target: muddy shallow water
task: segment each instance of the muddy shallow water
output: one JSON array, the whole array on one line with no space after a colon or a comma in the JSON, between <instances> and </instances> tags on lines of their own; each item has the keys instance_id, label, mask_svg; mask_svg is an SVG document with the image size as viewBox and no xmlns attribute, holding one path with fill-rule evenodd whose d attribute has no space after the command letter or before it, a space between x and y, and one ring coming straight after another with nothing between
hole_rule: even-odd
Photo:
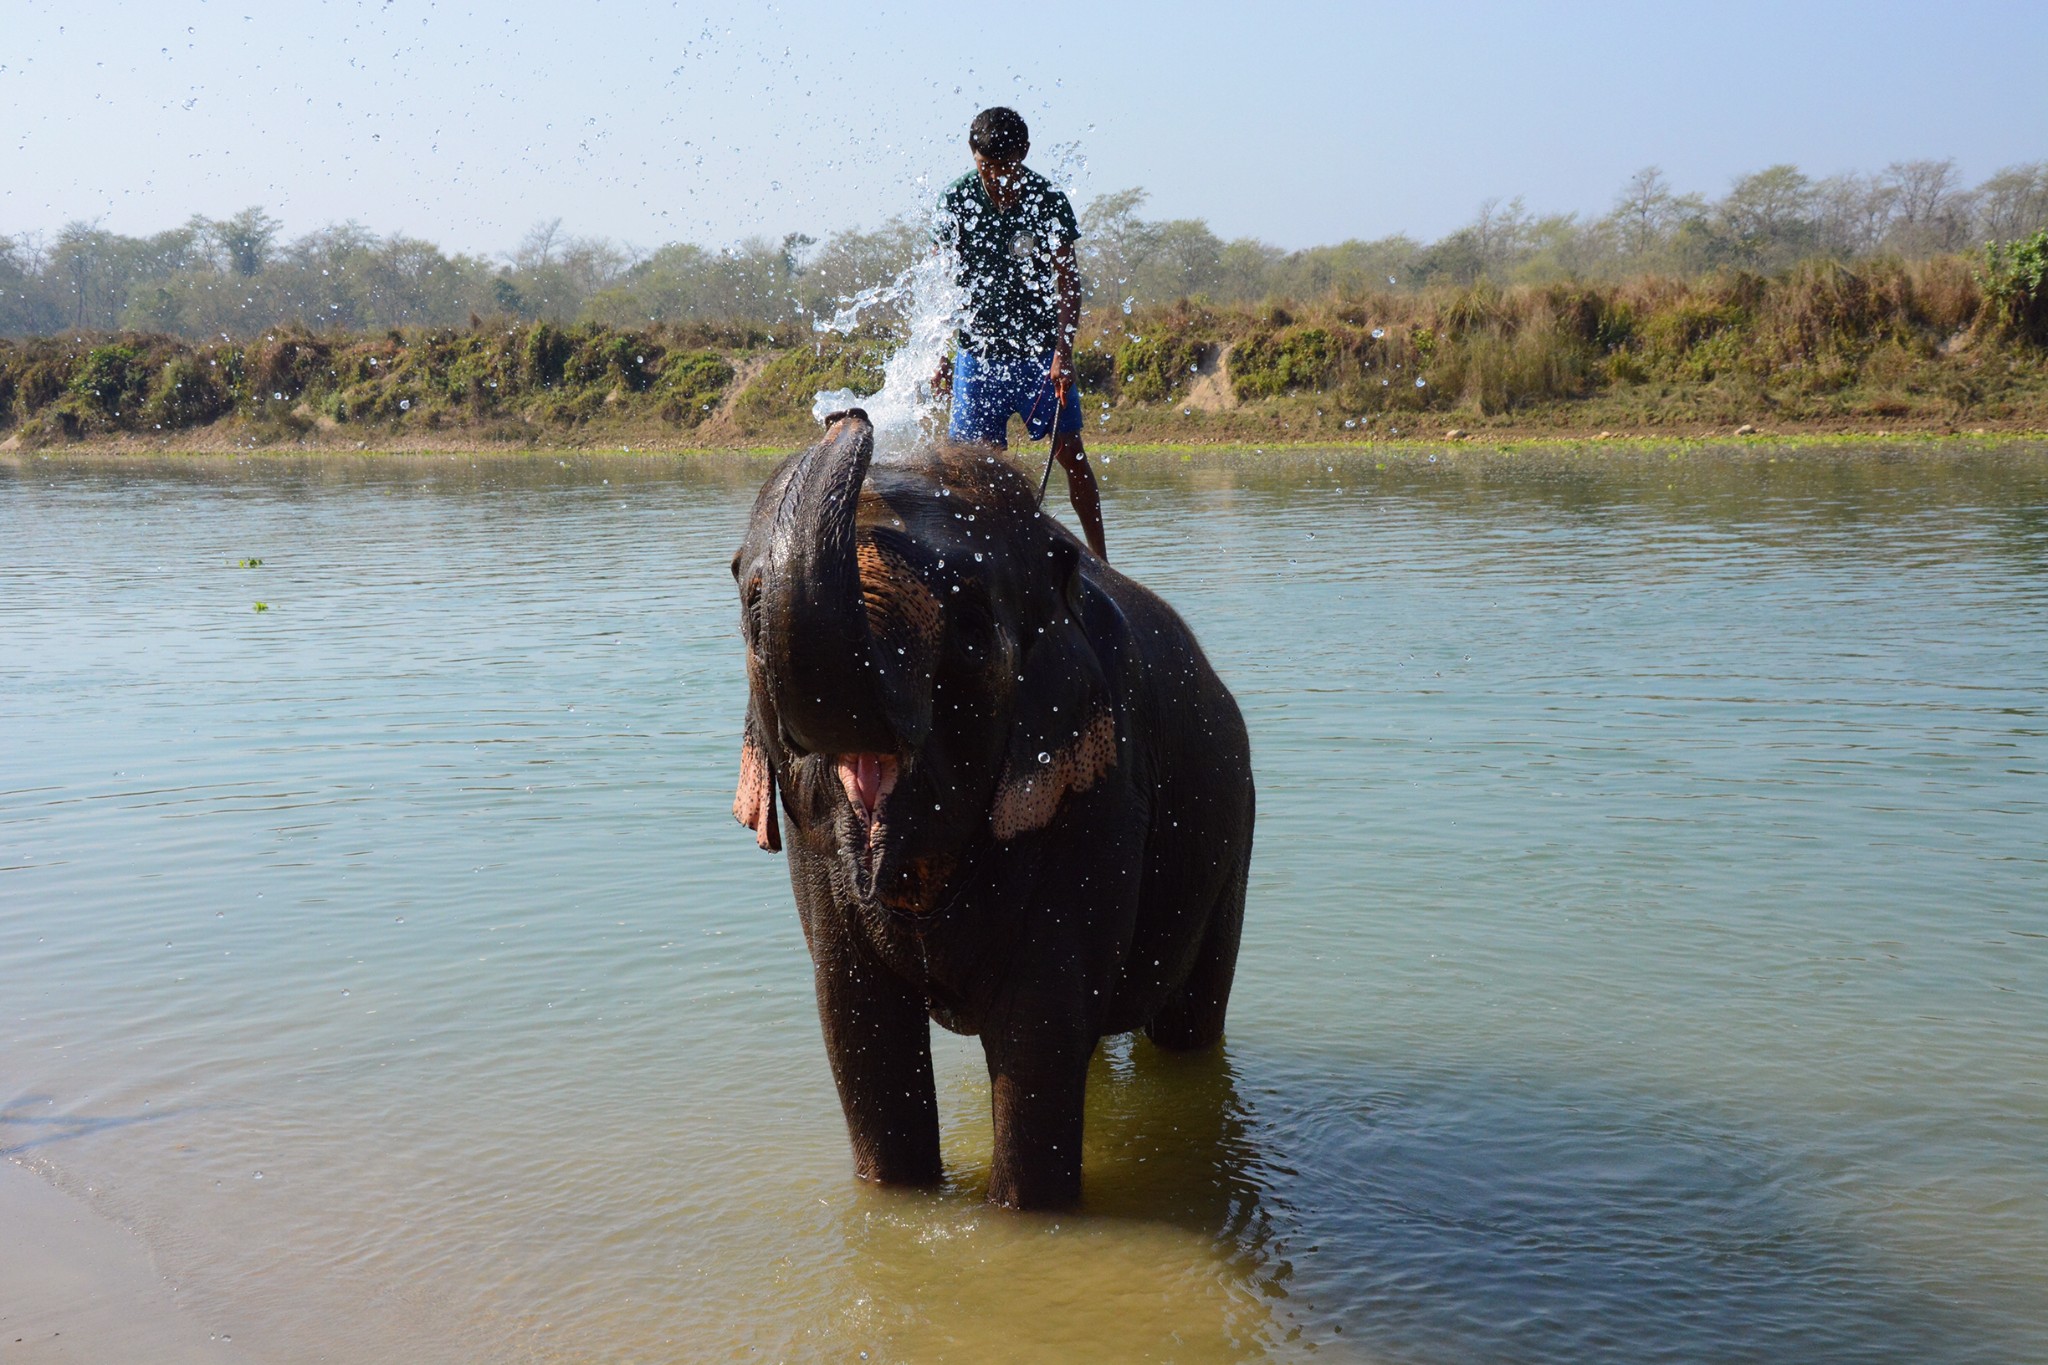
<instances>
[{"instance_id":1,"label":"muddy shallow water","mask_svg":"<svg viewBox=\"0 0 2048 1365\"><path fill-rule=\"evenodd\" d=\"M1091 1087L1085 1210L1053 1219L985 1211L987 1082L972 1040L936 1040L951 1189L925 1196L869 1191L853 1183L784 870L729 819L743 688L727 562L764 463L739 460L355 459L101 463L24 459L0 477L0 1148L142 1234L188 1310L263 1359L1140 1359L2005 1361L2048 1356L2048 450L2020 446L1955 453L1314 454L1121 458L1104 466L1112 553L1187 615L1248 714L1261 812L1238 993L1221 1055L1177 1060L1125 1039L1104 1046Z\"/></svg>"}]
</instances>

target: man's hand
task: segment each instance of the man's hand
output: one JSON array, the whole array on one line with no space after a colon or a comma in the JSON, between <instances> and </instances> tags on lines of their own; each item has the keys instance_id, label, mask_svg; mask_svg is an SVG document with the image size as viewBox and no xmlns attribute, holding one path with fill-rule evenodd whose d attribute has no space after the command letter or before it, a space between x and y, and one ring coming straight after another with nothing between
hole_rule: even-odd
<instances>
[{"instance_id":1,"label":"man's hand","mask_svg":"<svg viewBox=\"0 0 2048 1365\"><path fill-rule=\"evenodd\" d=\"M934 393L942 395L949 393L953 382L953 363L950 355L942 358L930 381Z\"/></svg>"},{"instance_id":2,"label":"man's hand","mask_svg":"<svg viewBox=\"0 0 2048 1365\"><path fill-rule=\"evenodd\" d=\"M1049 371L1049 380L1057 404L1063 404L1073 381L1071 359L1065 355L1061 348L1054 348Z\"/></svg>"}]
</instances>

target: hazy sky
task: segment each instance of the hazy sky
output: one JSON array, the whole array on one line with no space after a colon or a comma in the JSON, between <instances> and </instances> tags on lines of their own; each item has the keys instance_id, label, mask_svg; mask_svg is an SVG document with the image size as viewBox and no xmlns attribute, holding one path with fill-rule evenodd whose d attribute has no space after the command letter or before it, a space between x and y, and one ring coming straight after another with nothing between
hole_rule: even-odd
<instances>
[{"instance_id":1,"label":"hazy sky","mask_svg":"<svg viewBox=\"0 0 2048 1365\"><path fill-rule=\"evenodd\" d=\"M260 203L296 234L342 218L428 237L451 249L500 254L542 217L642 246L866 226L918 206L967 165L965 124L985 104L1012 103L1029 119L1041 169L1067 144L1077 198L1139 184L1152 192L1147 216L1204 216L1220 232L1295 246L1404 231L1431 238L1467 220L1482 199L1524 194L1532 210L1601 211L1635 168L1659 163L1678 187L1718 195L1737 174L1788 160L1815 174L1880 169L1891 160L1954 156L1973 182L2007 164L2048 158L2048 80L2025 74L2048 48L2048 3L2024 2L1602 4L1263 3L1146 5L1030 0L1007 9L972 2L707 6L655 0L298 0L0 1L0 233L54 229L75 218L138 234Z\"/></svg>"}]
</instances>

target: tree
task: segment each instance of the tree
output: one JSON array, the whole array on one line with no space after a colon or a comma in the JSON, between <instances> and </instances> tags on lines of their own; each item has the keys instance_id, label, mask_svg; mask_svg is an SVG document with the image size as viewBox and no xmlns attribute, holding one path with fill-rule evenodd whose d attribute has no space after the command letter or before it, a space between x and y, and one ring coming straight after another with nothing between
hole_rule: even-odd
<instances>
[{"instance_id":1,"label":"tree","mask_svg":"<svg viewBox=\"0 0 2048 1365\"><path fill-rule=\"evenodd\" d=\"M255 276L270 259L271 247L282 225L260 207L252 206L228 219L206 225L227 270L232 274L246 278Z\"/></svg>"},{"instance_id":2,"label":"tree","mask_svg":"<svg viewBox=\"0 0 2048 1365\"><path fill-rule=\"evenodd\" d=\"M1779 164L1740 178L1717 207L1716 218L1737 261L1758 268L1782 268L1812 250L1815 236L1811 219L1814 197L1813 181L1790 164Z\"/></svg>"},{"instance_id":3,"label":"tree","mask_svg":"<svg viewBox=\"0 0 2048 1365\"><path fill-rule=\"evenodd\" d=\"M1641 258L1661 250L1665 245L1678 213L1679 201L1659 167L1652 165L1640 169L1631 176L1617 196L1608 220L1615 234L1619 248L1625 256Z\"/></svg>"},{"instance_id":4,"label":"tree","mask_svg":"<svg viewBox=\"0 0 2048 1365\"><path fill-rule=\"evenodd\" d=\"M523 270L537 270L549 266L555 246L560 238L563 220L559 217L538 221L523 237L513 256L514 264Z\"/></svg>"},{"instance_id":5,"label":"tree","mask_svg":"<svg viewBox=\"0 0 2048 1365\"><path fill-rule=\"evenodd\" d=\"M1881 179L1894 198L1895 214L1887 245L1906 254L1919 255L1958 250L1965 244L1969 219L1967 198L1962 193L1954 160L1892 162Z\"/></svg>"},{"instance_id":6,"label":"tree","mask_svg":"<svg viewBox=\"0 0 2048 1365\"><path fill-rule=\"evenodd\" d=\"M1082 234L1080 258L1084 286L1091 301L1118 302L1131 295L1134 261L1145 253L1148 228L1136 215L1149 196L1145 190L1135 187L1095 197L1079 215Z\"/></svg>"},{"instance_id":7,"label":"tree","mask_svg":"<svg viewBox=\"0 0 2048 1365\"><path fill-rule=\"evenodd\" d=\"M2048 162L2003 168L1974 192L1973 232L1978 239L2017 240L2048 226Z\"/></svg>"}]
</instances>

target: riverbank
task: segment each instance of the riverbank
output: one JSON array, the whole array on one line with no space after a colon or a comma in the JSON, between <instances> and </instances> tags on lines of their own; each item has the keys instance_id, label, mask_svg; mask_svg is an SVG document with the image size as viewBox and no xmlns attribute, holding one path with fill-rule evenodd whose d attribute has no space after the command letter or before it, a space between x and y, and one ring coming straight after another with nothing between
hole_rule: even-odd
<instances>
[{"instance_id":1,"label":"riverbank","mask_svg":"<svg viewBox=\"0 0 2048 1365\"><path fill-rule=\"evenodd\" d=\"M1810 262L1783 276L1734 275L1502 289L1489 285L1227 308L1185 299L1164 307L1085 312L1074 361L1090 444L1340 444L1407 440L1642 439L2039 432L2048 429L2048 346L2033 310L1986 297L1966 259L1944 258L1915 264ZM222 451L269 447L414 450L492 448L726 450L793 447L816 430L811 404L821 390L877 391L903 338L886 325L845 336L786 325L572 325L473 316L469 327L350 334L280 326L247 339L200 342L137 332L0 340L0 444L12 450L128 442L147 448Z\"/></svg>"},{"instance_id":2,"label":"riverbank","mask_svg":"<svg viewBox=\"0 0 2048 1365\"><path fill-rule=\"evenodd\" d=\"M1090 441L1090 452L1109 459L1209 455L1257 455L1304 451L1344 451L1398 458L1463 451L1505 453L1600 449L1616 454L1650 451L1778 454L1856 448L1903 452L1975 449L2048 439L2048 424L2016 424L1966 430L1838 427L1611 431L1560 430L1519 426L1408 432L1371 437L1302 435L1260 439L1209 433L1181 437ZM17 440L0 441L0 466L102 457L115 461L166 456L295 458L485 456L495 459L552 459L563 455L602 456L782 458L798 446L801 436L776 444L737 442L717 445L682 441L656 433L628 433L608 439L556 440L545 445L488 441L476 432L452 429L372 442L310 436L286 443L195 439L200 433L161 438L110 436L52 446L23 447ZM1044 457L1044 443L1018 444L1010 452L1023 465Z\"/></svg>"}]
</instances>

